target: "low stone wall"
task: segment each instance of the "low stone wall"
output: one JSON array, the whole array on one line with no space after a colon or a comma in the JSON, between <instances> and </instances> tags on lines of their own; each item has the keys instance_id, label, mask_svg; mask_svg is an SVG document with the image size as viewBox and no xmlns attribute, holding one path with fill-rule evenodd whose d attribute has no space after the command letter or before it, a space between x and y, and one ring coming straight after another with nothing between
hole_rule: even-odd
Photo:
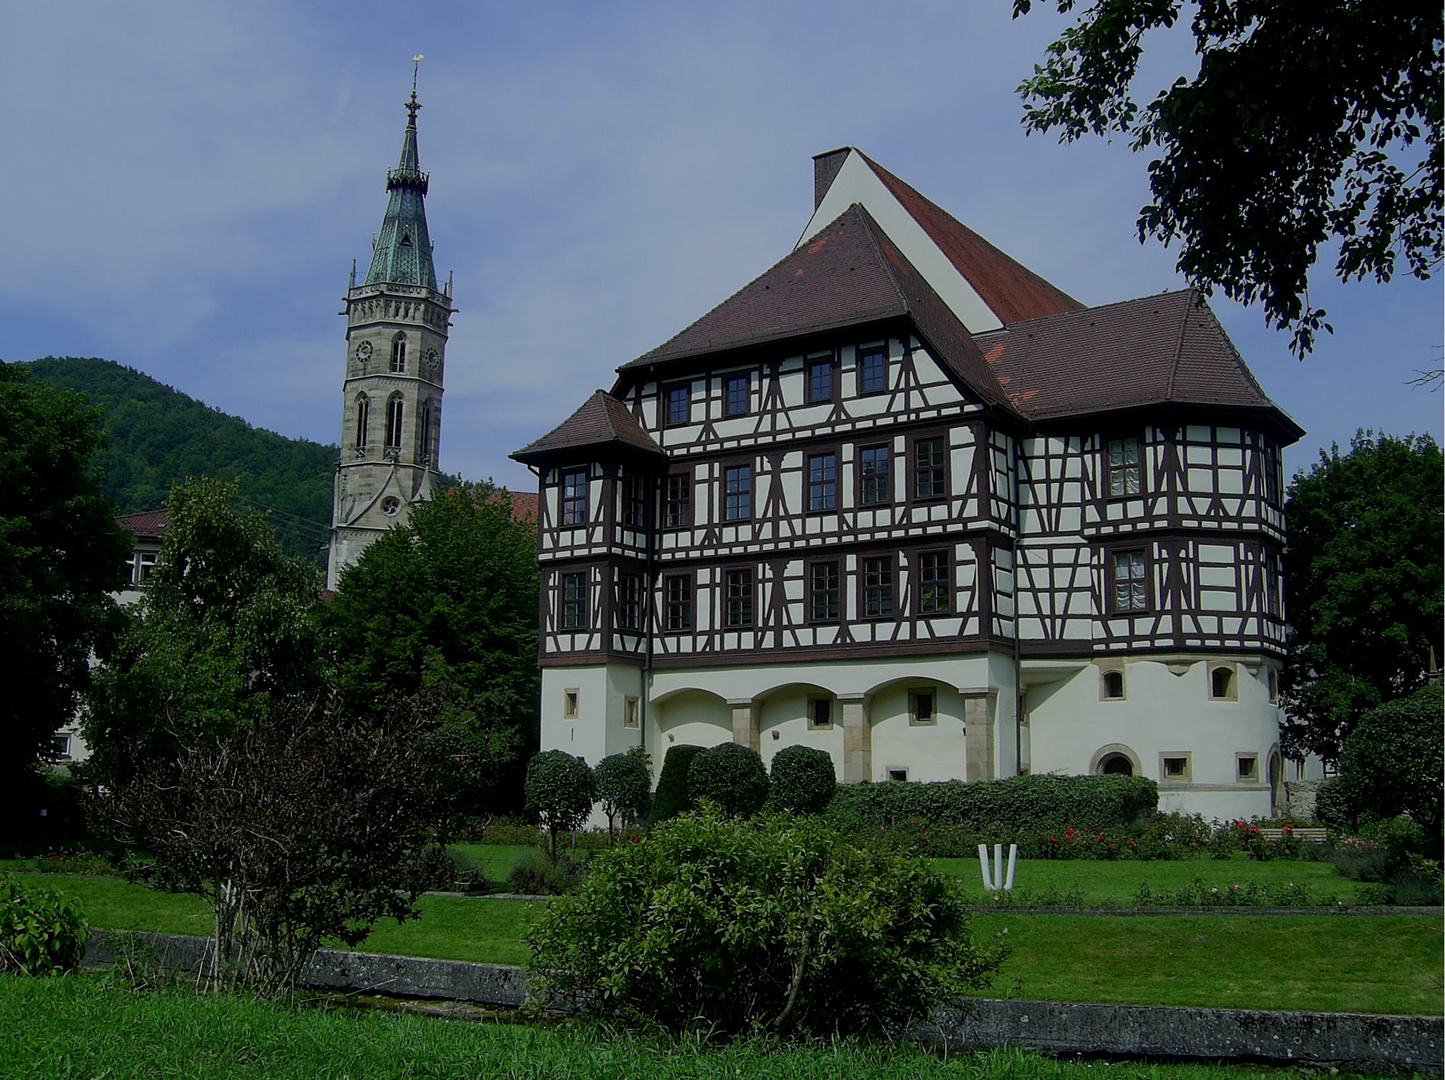
<instances>
[{"instance_id":1,"label":"low stone wall","mask_svg":"<svg viewBox=\"0 0 1445 1080\"><path fill-rule=\"evenodd\" d=\"M1225 1009L1130 1006L985 999L973 999L939 1009L912 1034L926 1044L979 1048L1014 1046L1059 1053L1223 1059L1334 1065L1365 1072L1442 1075L1443 1018ZM311 988L515 1007L526 999L525 970L512 966L321 950L309 966L304 980ZM111 964L124 939L140 937L152 951L155 964L174 970L198 971L208 958L207 939L169 934L125 935L95 930L84 958L90 964Z\"/></svg>"}]
</instances>

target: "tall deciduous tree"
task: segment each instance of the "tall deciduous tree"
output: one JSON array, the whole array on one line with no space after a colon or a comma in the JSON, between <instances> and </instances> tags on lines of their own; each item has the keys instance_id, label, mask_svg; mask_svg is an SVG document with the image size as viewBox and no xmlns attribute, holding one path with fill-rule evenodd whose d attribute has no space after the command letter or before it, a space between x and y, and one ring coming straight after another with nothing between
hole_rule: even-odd
<instances>
[{"instance_id":1,"label":"tall deciduous tree","mask_svg":"<svg viewBox=\"0 0 1445 1080\"><path fill-rule=\"evenodd\" d=\"M343 576L325 614L343 698L352 709L382 710L425 689L444 708L436 752L452 761L451 804L455 812L476 812L490 796L500 767L512 759L518 747L536 746L538 586L535 528L513 515L510 495L489 485L459 485L413 507L409 522L380 537Z\"/></svg>"},{"instance_id":2,"label":"tall deciduous tree","mask_svg":"<svg viewBox=\"0 0 1445 1080\"><path fill-rule=\"evenodd\" d=\"M5 479L6 496L0 503L0 663L0 820L0 833L18 832L36 807L22 805L35 788L35 767L51 753L51 736L73 716L79 695L88 685L89 657L114 628L118 613L108 592L122 587L129 539L115 524L112 507L101 498L89 464L101 441L97 412L89 408L83 396L30 380L23 365L0 363L0 473Z\"/></svg>"},{"instance_id":3,"label":"tall deciduous tree","mask_svg":"<svg viewBox=\"0 0 1445 1080\"><path fill-rule=\"evenodd\" d=\"M1361 431L1345 455L1336 447L1291 481L1287 506L1288 544L1285 559L1288 619L1291 627L1283 689L1287 718L1284 733L1286 748L1297 754L1307 751L1337 762L1343 742L1360 715L1382 704L1409 695L1425 683L1432 646L1438 657L1442 641L1442 489L1445 479L1441 450L1430 436L1398 438Z\"/></svg>"},{"instance_id":4,"label":"tall deciduous tree","mask_svg":"<svg viewBox=\"0 0 1445 1080\"><path fill-rule=\"evenodd\" d=\"M1175 27L1185 6L1182 0L1095 0L1048 50L1045 62L1021 86L1027 131L1057 131L1066 143L1087 133L1128 135L1135 150L1158 146L1163 155L1148 165L1153 202L1140 211L1138 234L1180 244L1176 267L1206 293L1215 287L1242 303L1262 302L1267 325L1291 328L1295 352L1307 354L1327 312L1310 304L1307 278L1323 244L1338 241L1337 277L1387 281L1400 269L1424 279L1442 260L1441 57L1442 23L1439 4L1416 0L1316 0L1310 3L1280 3L1275 0L1202 0L1192 5L1191 28L1200 65L1193 77L1180 77L1141 108L1133 93L1147 33ZM1030 12L1033 0L1013 0L1014 17ZM1076 0L1053 0L1060 13L1074 10Z\"/></svg>"}]
</instances>

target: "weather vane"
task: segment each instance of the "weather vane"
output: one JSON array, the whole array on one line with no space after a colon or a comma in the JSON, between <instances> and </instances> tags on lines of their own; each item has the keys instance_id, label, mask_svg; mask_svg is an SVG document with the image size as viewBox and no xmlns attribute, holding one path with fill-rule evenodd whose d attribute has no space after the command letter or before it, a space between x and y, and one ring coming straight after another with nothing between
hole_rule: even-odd
<instances>
[{"instance_id":1,"label":"weather vane","mask_svg":"<svg viewBox=\"0 0 1445 1080\"><path fill-rule=\"evenodd\" d=\"M418 53L413 56L414 69L413 80L413 86L410 100L407 105L413 124L415 121L416 113L421 107L417 99L417 78L419 67L419 63L425 58L423 53Z\"/></svg>"}]
</instances>

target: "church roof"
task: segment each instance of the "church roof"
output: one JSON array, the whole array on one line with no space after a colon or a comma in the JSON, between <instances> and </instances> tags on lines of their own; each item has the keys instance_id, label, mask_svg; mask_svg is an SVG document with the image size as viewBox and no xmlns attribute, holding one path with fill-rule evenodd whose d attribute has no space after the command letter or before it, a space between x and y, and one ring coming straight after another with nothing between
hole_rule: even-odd
<instances>
[{"instance_id":1,"label":"church roof","mask_svg":"<svg viewBox=\"0 0 1445 1080\"><path fill-rule=\"evenodd\" d=\"M417 143L416 113L421 108L414 90L407 107L409 116L398 166L387 174L388 201L381 230L373 242L373 257L362 284L367 285L383 283L422 286L436 291L437 283L425 212L425 198L429 184L428 174L420 170Z\"/></svg>"},{"instance_id":2,"label":"church roof","mask_svg":"<svg viewBox=\"0 0 1445 1080\"><path fill-rule=\"evenodd\" d=\"M539 463L575 450L596 448L609 445L663 457L664 451L630 413L624 403L603 390L599 389L565 421L539 439L509 456L515 460L530 464Z\"/></svg>"},{"instance_id":3,"label":"church roof","mask_svg":"<svg viewBox=\"0 0 1445 1080\"><path fill-rule=\"evenodd\" d=\"M1032 420L1043 420L1170 403L1279 411L1264 393L1215 316L1195 290L1182 290L1010 324L1005 330L976 338L988 363L1017 409ZM1304 432L1280 411L1279 420L1298 437Z\"/></svg>"},{"instance_id":4,"label":"church roof","mask_svg":"<svg viewBox=\"0 0 1445 1080\"><path fill-rule=\"evenodd\" d=\"M962 323L862 205L854 204L802 246L668 341L618 369L623 373L686 357L906 315L953 370L988 401L1007 404L1007 397Z\"/></svg>"}]
</instances>

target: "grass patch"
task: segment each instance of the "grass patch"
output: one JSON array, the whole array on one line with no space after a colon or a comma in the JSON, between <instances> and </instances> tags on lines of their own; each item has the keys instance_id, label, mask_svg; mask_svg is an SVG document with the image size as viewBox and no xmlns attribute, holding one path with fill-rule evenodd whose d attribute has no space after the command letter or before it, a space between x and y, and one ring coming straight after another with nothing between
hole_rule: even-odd
<instances>
[{"instance_id":1,"label":"grass patch","mask_svg":"<svg viewBox=\"0 0 1445 1080\"><path fill-rule=\"evenodd\" d=\"M483 868L489 885L498 886L504 885L509 874L520 859L538 849L525 846L514 845L460 843L450 845L449 850L460 853L471 859Z\"/></svg>"},{"instance_id":2,"label":"grass patch","mask_svg":"<svg viewBox=\"0 0 1445 1080\"><path fill-rule=\"evenodd\" d=\"M310 1080L508 1077L626 1080L832 1080L840 1076L869 1080L1098 1080L1103 1072L1120 1080L1279 1080L1301 1074L1295 1070L1179 1064L1061 1061L1015 1050L940 1055L908 1044L821 1043L797 1047L752 1042L711 1049L689 1039L663 1040L592 1028L460 1022L365 1008L276 1003L224 995L201 996L179 990L130 993L91 975L42 980L0 977L0 1057L7 1077L106 1077L115 1080L163 1076L185 1080Z\"/></svg>"},{"instance_id":3,"label":"grass patch","mask_svg":"<svg viewBox=\"0 0 1445 1080\"><path fill-rule=\"evenodd\" d=\"M358 950L441 959L524 965L530 961L530 952L520 939L532 915L532 909L546 901L530 901L427 895L418 900L422 918L401 924L386 919L379 924Z\"/></svg>"},{"instance_id":4,"label":"grass patch","mask_svg":"<svg viewBox=\"0 0 1445 1080\"><path fill-rule=\"evenodd\" d=\"M1442 1014L1441 920L1432 916L1254 916L1244 915L1156 916L1018 915L990 912L976 916L974 926L979 934L1006 934L1015 951L1000 975L999 986L1033 999L1139 1004L1430 1015Z\"/></svg>"},{"instance_id":5,"label":"grass patch","mask_svg":"<svg viewBox=\"0 0 1445 1080\"><path fill-rule=\"evenodd\" d=\"M1291 860L1252 861L1242 855L1231 860L1129 861L1061 860L1020 860L1016 867L1015 888L1024 903L1024 892L1037 896L1051 888L1062 896L1076 887L1086 904L1133 905L1141 882L1147 881L1155 896L1185 888L1197 874L1210 886L1226 887L1251 881L1278 886L1292 882L1304 884L1312 898L1324 903L1331 897L1348 904L1355 903L1359 883L1340 876L1332 863ZM940 871L959 878L970 898L982 904L991 895L983 889L978 858L934 859Z\"/></svg>"}]
</instances>

